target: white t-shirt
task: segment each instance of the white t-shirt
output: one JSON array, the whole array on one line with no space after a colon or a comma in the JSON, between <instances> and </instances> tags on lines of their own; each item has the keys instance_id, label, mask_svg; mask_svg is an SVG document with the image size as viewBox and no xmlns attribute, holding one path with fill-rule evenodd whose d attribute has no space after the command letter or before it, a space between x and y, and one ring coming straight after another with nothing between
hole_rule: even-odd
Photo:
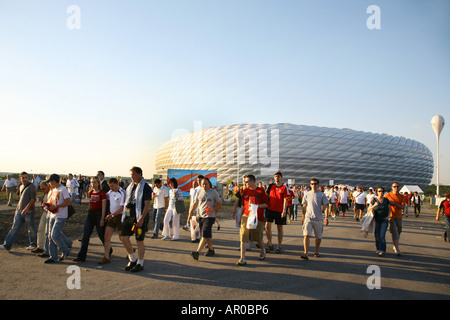
<instances>
[{"instance_id":1,"label":"white t-shirt","mask_svg":"<svg viewBox=\"0 0 450 320\"><path fill-rule=\"evenodd\" d=\"M354 192L353 196L356 202L356 204L366 204L366 193L362 191L361 192L355 191L357 192Z\"/></svg>"},{"instance_id":2,"label":"white t-shirt","mask_svg":"<svg viewBox=\"0 0 450 320\"><path fill-rule=\"evenodd\" d=\"M78 187L79 185L77 181L73 178L73 179L67 181L66 184L68 191L71 195L73 193L78 194Z\"/></svg>"},{"instance_id":3,"label":"white t-shirt","mask_svg":"<svg viewBox=\"0 0 450 320\"><path fill-rule=\"evenodd\" d=\"M50 190L48 194L47 203L55 205L58 205L64 203L65 199L70 199L70 196L68 192L67 188L61 185L60 187L56 188ZM67 219L68 217L68 207L62 207L57 209L59 210L55 213L50 213L52 214L52 218L56 217L57 218L63 218Z\"/></svg>"},{"instance_id":4,"label":"white t-shirt","mask_svg":"<svg viewBox=\"0 0 450 320\"><path fill-rule=\"evenodd\" d=\"M345 204L347 203L348 195L348 191L341 190L340 193L340 202Z\"/></svg>"},{"instance_id":5,"label":"white t-shirt","mask_svg":"<svg viewBox=\"0 0 450 320\"><path fill-rule=\"evenodd\" d=\"M325 192L326 195L329 201L329 203L333 204L334 203L336 202L336 197L337 199L336 192L335 193L334 189L330 188L332 189L330 189L326 191Z\"/></svg>"},{"instance_id":6,"label":"white t-shirt","mask_svg":"<svg viewBox=\"0 0 450 320\"><path fill-rule=\"evenodd\" d=\"M121 187L117 192L112 190L108 191L107 196L110 202L110 214L114 213L118 211L120 207L124 206L125 200L125 192Z\"/></svg>"},{"instance_id":7,"label":"white t-shirt","mask_svg":"<svg viewBox=\"0 0 450 320\"><path fill-rule=\"evenodd\" d=\"M167 187L162 185L161 188L157 188L156 186L153 188L154 198L153 208L157 209L164 208L165 208L165 198L169 197L168 190L168 188Z\"/></svg>"},{"instance_id":8,"label":"white t-shirt","mask_svg":"<svg viewBox=\"0 0 450 320\"><path fill-rule=\"evenodd\" d=\"M5 180L4 183L4 187L8 188L13 187L18 185L17 181L13 178L9 179L11 180Z\"/></svg>"},{"instance_id":9,"label":"white t-shirt","mask_svg":"<svg viewBox=\"0 0 450 320\"><path fill-rule=\"evenodd\" d=\"M369 204L370 204L375 197L375 194L374 193L370 194L370 193L366 195L366 203Z\"/></svg>"},{"instance_id":10,"label":"white t-shirt","mask_svg":"<svg viewBox=\"0 0 450 320\"><path fill-rule=\"evenodd\" d=\"M175 208L175 204L176 200L181 200L182 198L182 191L179 189L170 189L169 194L169 207L173 209Z\"/></svg>"},{"instance_id":11,"label":"white t-shirt","mask_svg":"<svg viewBox=\"0 0 450 320\"><path fill-rule=\"evenodd\" d=\"M328 198L323 192L319 191L315 192L311 191L306 193L302 200L302 205L306 205L305 221L323 221L324 219L322 212L322 206L329 204Z\"/></svg>"}]
</instances>

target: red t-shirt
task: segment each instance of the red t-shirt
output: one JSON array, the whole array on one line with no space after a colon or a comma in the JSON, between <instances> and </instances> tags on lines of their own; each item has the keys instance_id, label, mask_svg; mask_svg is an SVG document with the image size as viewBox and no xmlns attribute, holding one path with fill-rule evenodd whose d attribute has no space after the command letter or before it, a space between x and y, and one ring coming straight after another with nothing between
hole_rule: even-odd
<instances>
[{"instance_id":1,"label":"red t-shirt","mask_svg":"<svg viewBox=\"0 0 450 320\"><path fill-rule=\"evenodd\" d=\"M291 206L293 205L292 200L294 197L294 193L292 189L288 189L288 197L286 201L286 206Z\"/></svg>"},{"instance_id":2,"label":"red t-shirt","mask_svg":"<svg viewBox=\"0 0 450 320\"><path fill-rule=\"evenodd\" d=\"M288 190L286 186L284 185L279 186L279 188L276 184L272 184L270 188L269 195L269 204L268 209L272 211L281 212L283 211L284 201L284 199L289 197Z\"/></svg>"},{"instance_id":3,"label":"red t-shirt","mask_svg":"<svg viewBox=\"0 0 450 320\"><path fill-rule=\"evenodd\" d=\"M249 214L249 202L251 198L252 203L260 205L261 204L267 204L268 202L268 198L263 188L259 187L255 188L257 189L252 190L249 188L244 189L243 194L243 201L244 209L242 214L248 216ZM257 217L258 215L258 221L264 222L265 218L264 217L264 209L258 208Z\"/></svg>"},{"instance_id":4,"label":"red t-shirt","mask_svg":"<svg viewBox=\"0 0 450 320\"><path fill-rule=\"evenodd\" d=\"M92 191L89 193L90 203L90 209L93 210L97 210L102 209L102 200L107 199L107 197L105 191L101 190L99 191Z\"/></svg>"},{"instance_id":5,"label":"red t-shirt","mask_svg":"<svg viewBox=\"0 0 450 320\"><path fill-rule=\"evenodd\" d=\"M449 200L445 200L443 201L442 201L439 207L440 209L443 208L444 208L444 213L446 216L450 216L450 202Z\"/></svg>"}]
</instances>

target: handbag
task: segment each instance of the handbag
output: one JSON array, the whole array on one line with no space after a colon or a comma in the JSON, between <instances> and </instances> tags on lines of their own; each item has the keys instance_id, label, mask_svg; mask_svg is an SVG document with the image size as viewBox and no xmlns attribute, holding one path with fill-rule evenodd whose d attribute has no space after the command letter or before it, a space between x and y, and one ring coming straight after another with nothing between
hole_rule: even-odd
<instances>
[{"instance_id":1,"label":"handbag","mask_svg":"<svg viewBox=\"0 0 450 320\"><path fill-rule=\"evenodd\" d=\"M68 208L68 218L69 218L76 212L73 206L74 205L69 205Z\"/></svg>"},{"instance_id":2,"label":"handbag","mask_svg":"<svg viewBox=\"0 0 450 320\"><path fill-rule=\"evenodd\" d=\"M187 212L186 211L186 209L185 205L184 200L176 200L175 203L175 207L176 211L178 214L183 213Z\"/></svg>"}]
</instances>

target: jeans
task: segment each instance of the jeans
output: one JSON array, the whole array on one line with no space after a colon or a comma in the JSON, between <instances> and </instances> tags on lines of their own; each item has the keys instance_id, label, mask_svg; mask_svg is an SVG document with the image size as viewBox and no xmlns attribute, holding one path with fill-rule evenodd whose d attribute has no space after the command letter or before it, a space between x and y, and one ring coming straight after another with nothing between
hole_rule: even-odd
<instances>
[{"instance_id":1,"label":"jeans","mask_svg":"<svg viewBox=\"0 0 450 320\"><path fill-rule=\"evenodd\" d=\"M96 214L92 212L89 212L87 217L85 221L81 247L77 257L81 261L85 261L90 240L94 228L95 226L98 236L104 246L104 242L105 228L106 222L103 227L100 226L101 218L101 214Z\"/></svg>"},{"instance_id":2,"label":"jeans","mask_svg":"<svg viewBox=\"0 0 450 320\"><path fill-rule=\"evenodd\" d=\"M296 219L297 219L298 213L298 206L300 205L296 204L293 204L293 218Z\"/></svg>"},{"instance_id":3,"label":"jeans","mask_svg":"<svg viewBox=\"0 0 450 320\"><path fill-rule=\"evenodd\" d=\"M389 224L388 220L383 220L381 221L375 221L375 233L374 231L375 236L375 240L377 252L381 252L386 253L386 242L385 235Z\"/></svg>"},{"instance_id":4,"label":"jeans","mask_svg":"<svg viewBox=\"0 0 450 320\"><path fill-rule=\"evenodd\" d=\"M153 236L157 237L160 229L162 216L164 212L165 208L164 207L156 209L157 208L153 208L153 214L152 219L155 223L153 232Z\"/></svg>"},{"instance_id":5,"label":"jeans","mask_svg":"<svg viewBox=\"0 0 450 320\"><path fill-rule=\"evenodd\" d=\"M78 196L76 193L72 193L70 194L71 198L71 202L72 204L74 203L81 204L81 200L76 198L78 197L76 196Z\"/></svg>"},{"instance_id":6,"label":"jeans","mask_svg":"<svg viewBox=\"0 0 450 320\"><path fill-rule=\"evenodd\" d=\"M16 215L15 213L13 225L11 229L6 237L3 245L5 249L10 250L12 245L21 229L24 224L26 223L29 231L28 235L31 247L37 247L37 229L34 223L34 211L29 210L26 215L21 215L21 210L17 210Z\"/></svg>"},{"instance_id":7,"label":"jeans","mask_svg":"<svg viewBox=\"0 0 450 320\"><path fill-rule=\"evenodd\" d=\"M67 219L55 217L51 217L49 220L48 229L49 247L49 251L50 259L57 261L58 257L57 256L57 247L63 253L68 253L70 250L68 245L66 242L66 238L61 231L64 224Z\"/></svg>"},{"instance_id":8,"label":"jeans","mask_svg":"<svg viewBox=\"0 0 450 320\"><path fill-rule=\"evenodd\" d=\"M450 240L450 216L444 215L445 228L444 237L445 240L448 241Z\"/></svg>"},{"instance_id":9,"label":"jeans","mask_svg":"<svg viewBox=\"0 0 450 320\"><path fill-rule=\"evenodd\" d=\"M51 237L49 232L51 229L50 225L51 215L50 213L47 213L46 219L45 232L45 241L43 249L45 254L49 254L50 256L50 245ZM61 231L60 232L60 236L65 242L66 246L70 248L72 245L73 241L69 238Z\"/></svg>"},{"instance_id":10,"label":"jeans","mask_svg":"<svg viewBox=\"0 0 450 320\"><path fill-rule=\"evenodd\" d=\"M414 210L415 216L418 216L420 214L421 210L421 205L419 204L414 204Z\"/></svg>"}]
</instances>

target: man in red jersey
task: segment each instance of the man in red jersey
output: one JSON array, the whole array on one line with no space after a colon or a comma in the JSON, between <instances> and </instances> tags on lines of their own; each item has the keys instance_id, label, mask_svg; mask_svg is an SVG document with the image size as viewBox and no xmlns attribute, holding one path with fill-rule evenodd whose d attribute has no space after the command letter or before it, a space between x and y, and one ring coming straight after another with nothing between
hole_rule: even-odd
<instances>
[{"instance_id":1,"label":"man in red jersey","mask_svg":"<svg viewBox=\"0 0 450 320\"><path fill-rule=\"evenodd\" d=\"M264 222L264 210L268 205L268 198L263 188L257 186L255 182L256 178L252 175L244 176L244 182L245 188L242 195L242 203L243 211L240 220L240 230L241 252L240 260L236 264L240 266L246 265L246 253L248 242L257 242L261 251L258 260L265 260L265 252L263 240ZM252 203L258 205L257 214L257 218L258 222L256 228L251 230L247 228L247 222L250 212Z\"/></svg>"},{"instance_id":2,"label":"man in red jersey","mask_svg":"<svg viewBox=\"0 0 450 320\"><path fill-rule=\"evenodd\" d=\"M445 232L443 236L443 240L445 241L449 241L450 239L450 192L445 193L445 200L442 201L439 206L436 217L436 221L439 221L439 214L442 212L444 214L445 228Z\"/></svg>"},{"instance_id":3,"label":"man in red jersey","mask_svg":"<svg viewBox=\"0 0 450 320\"><path fill-rule=\"evenodd\" d=\"M275 253L281 253L282 244L283 236L283 225L286 225L286 203L285 199L289 197L288 191L286 186L282 182L282 174L278 171L274 176L275 183L270 184L266 192L269 197L269 204L266 210L266 231L268 251L269 252L274 250L272 242L272 230L271 228L274 221L277 226L278 236L278 246Z\"/></svg>"}]
</instances>

